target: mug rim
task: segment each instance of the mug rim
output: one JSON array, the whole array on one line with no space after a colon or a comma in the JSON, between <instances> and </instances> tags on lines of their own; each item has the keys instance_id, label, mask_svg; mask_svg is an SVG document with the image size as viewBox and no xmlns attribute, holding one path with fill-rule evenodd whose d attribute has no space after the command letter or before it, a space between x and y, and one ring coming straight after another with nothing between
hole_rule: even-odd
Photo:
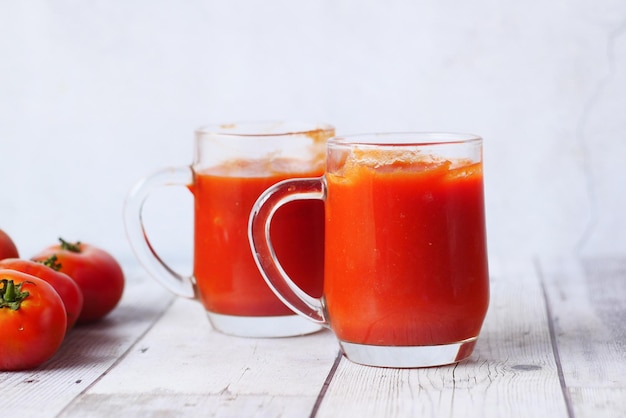
<instances>
[{"instance_id":1,"label":"mug rim","mask_svg":"<svg viewBox=\"0 0 626 418\"><path fill-rule=\"evenodd\" d=\"M428 131L398 131L396 132L379 132L354 134L335 136L328 140L328 145L361 146L426 146L481 143L484 139L480 136L472 133Z\"/></svg>"},{"instance_id":2,"label":"mug rim","mask_svg":"<svg viewBox=\"0 0 626 418\"><path fill-rule=\"evenodd\" d=\"M325 132L335 134L335 127L328 123L307 121L273 120L252 120L248 121L238 121L226 123L202 125L194 131L198 137L209 135L215 136L236 137L278 137Z\"/></svg>"}]
</instances>

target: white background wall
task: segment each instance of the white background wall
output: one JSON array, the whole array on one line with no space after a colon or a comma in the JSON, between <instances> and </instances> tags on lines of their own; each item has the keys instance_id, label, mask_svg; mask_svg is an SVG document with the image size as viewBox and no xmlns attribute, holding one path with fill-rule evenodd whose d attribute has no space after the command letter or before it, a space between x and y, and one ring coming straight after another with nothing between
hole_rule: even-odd
<instances>
[{"instance_id":1,"label":"white background wall","mask_svg":"<svg viewBox=\"0 0 626 418\"><path fill-rule=\"evenodd\" d=\"M193 128L206 123L254 119L304 119L334 123L341 134L369 131L422 130L468 131L485 137L486 183L490 253L494 256L578 253L588 254L626 252L626 206L624 164L626 157L626 3L622 0L517 1L479 0L384 0L149 1L1 0L0 5L0 227L11 234L25 257L62 237L92 242L110 250L118 257L132 259L121 218L123 199L136 181L160 167L191 163ZM191 204L182 190L179 204L160 211L154 206L154 234L172 241L162 246L167 257L187 259L191 246Z\"/></svg>"}]
</instances>

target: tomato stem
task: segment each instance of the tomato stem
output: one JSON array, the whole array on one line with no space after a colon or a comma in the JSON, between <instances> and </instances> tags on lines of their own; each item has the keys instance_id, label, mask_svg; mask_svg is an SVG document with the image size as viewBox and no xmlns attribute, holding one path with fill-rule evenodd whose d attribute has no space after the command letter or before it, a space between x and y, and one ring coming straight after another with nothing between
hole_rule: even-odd
<instances>
[{"instance_id":1,"label":"tomato stem","mask_svg":"<svg viewBox=\"0 0 626 418\"><path fill-rule=\"evenodd\" d=\"M71 243L67 241L66 242L63 238L59 238L61 245L60 245L62 250L67 250L73 252L80 253L81 251L81 243L82 242L78 241L75 243Z\"/></svg>"},{"instance_id":2,"label":"tomato stem","mask_svg":"<svg viewBox=\"0 0 626 418\"><path fill-rule=\"evenodd\" d=\"M58 262L58 258L56 254L52 254L51 256L44 260L38 261L40 263L46 266L51 268L56 271L60 271L62 266L62 264Z\"/></svg>"},{"instance_id":3,"label":"tomato stem","mask_svg":"<svg viewBox=\"0 0 626 418\"><path fill-rule=\"evenodd\" d=\"M31 282L21 282L16 286L13 280L2 279L1 282L3 286L0 290L0 308L8 308L12 310L18 310L20 307L22 302L29 296L29 292L21 290L23 284Z\"/></svg>"}]
</instances>

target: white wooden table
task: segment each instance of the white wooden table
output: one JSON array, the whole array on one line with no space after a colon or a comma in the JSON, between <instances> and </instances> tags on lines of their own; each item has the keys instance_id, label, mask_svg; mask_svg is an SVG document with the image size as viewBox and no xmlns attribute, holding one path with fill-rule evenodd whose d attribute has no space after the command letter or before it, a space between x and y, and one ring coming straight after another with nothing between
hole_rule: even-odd
<instances>
[{"instance_id":1,"label":"white wooden table","mask_svg":"<svg viewBox=\"0 0 626 418\"><path fill-rule=\"evenodd\" d=\"M135 266L127 266L127 288L122 303L103 323L74 329L54 359L38 370L15 373L0 373L0 416L9 418L34 417L310 417L626 417L626 258L609 257L579 260L573 258L518 261L491 260L491 306L473 357L457 365L425 369L382 369L355 365L338 355L338 347L331 332L325 331L305 337L278 339L245 339L225 336L211 330L200 304L173 297Z\"/></svg>"}]
</instances>

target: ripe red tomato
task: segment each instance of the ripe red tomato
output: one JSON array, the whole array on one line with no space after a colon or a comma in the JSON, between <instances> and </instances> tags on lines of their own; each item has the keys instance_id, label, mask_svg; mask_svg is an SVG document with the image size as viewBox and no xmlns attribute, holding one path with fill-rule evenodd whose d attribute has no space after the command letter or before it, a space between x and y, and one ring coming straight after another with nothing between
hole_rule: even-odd
<instances>
[{"instance_id":1,"label":"ripe red tomato","mask_svg":"<svg viewBox=\"0 0 626 418\"><path fill-rule=\"evenodd\" d=\"M0 229L0 260L7 258L15 258L19 257L18 251L16 246L13 241L7 233Z\"/></svg>"},{"instance_id":2,"label":"ripe red tomato","mask_svg":"<svg viewBox=\"0 0 626 418\"><path fill-rule=\"evenodd\" d=\"M42 364L55 354L63 341L66 331L66 312L61 298L50 284L34 276L13 270L0 269L0 328L2 335L0 339L0 370L6 371L32 369Z\"/></svg>"},{"instance_id":3,"label":"ripe red tomato","mask_svg":"<svg viewBox=\"0 0 626 418\"><path fill-rule=\"evenodd\" d=\"M56 270L61 267L56 261L56 257L52 257L42 263L24 259L14 258L8 258L0 261L0 269L9 269L18 271L32 275L41 279L52 285L63 301L67 315L67 330L69 331L75 324L82 310L83 304L83 295L77 283L70 277L66 274Z\"/></svg>"},{"instance_id":4,"label":"ripe red tomato","mask_svg":"<svg viewBox=\"0 0 626 418\"><path fill-rule=\"evenodd\" d=\"M83 308L76 323L81 324L92 323L104 317L116 307L122 296L124 288L124 274L118 262L107 252L92 245L79 242L72 244L60 238L60 243L47 248L32 258L35 261L44 261L55 254L60 265L59 270L72 278L79 286L83 294L84 301Z\"/></svg>"}]
</instances>

